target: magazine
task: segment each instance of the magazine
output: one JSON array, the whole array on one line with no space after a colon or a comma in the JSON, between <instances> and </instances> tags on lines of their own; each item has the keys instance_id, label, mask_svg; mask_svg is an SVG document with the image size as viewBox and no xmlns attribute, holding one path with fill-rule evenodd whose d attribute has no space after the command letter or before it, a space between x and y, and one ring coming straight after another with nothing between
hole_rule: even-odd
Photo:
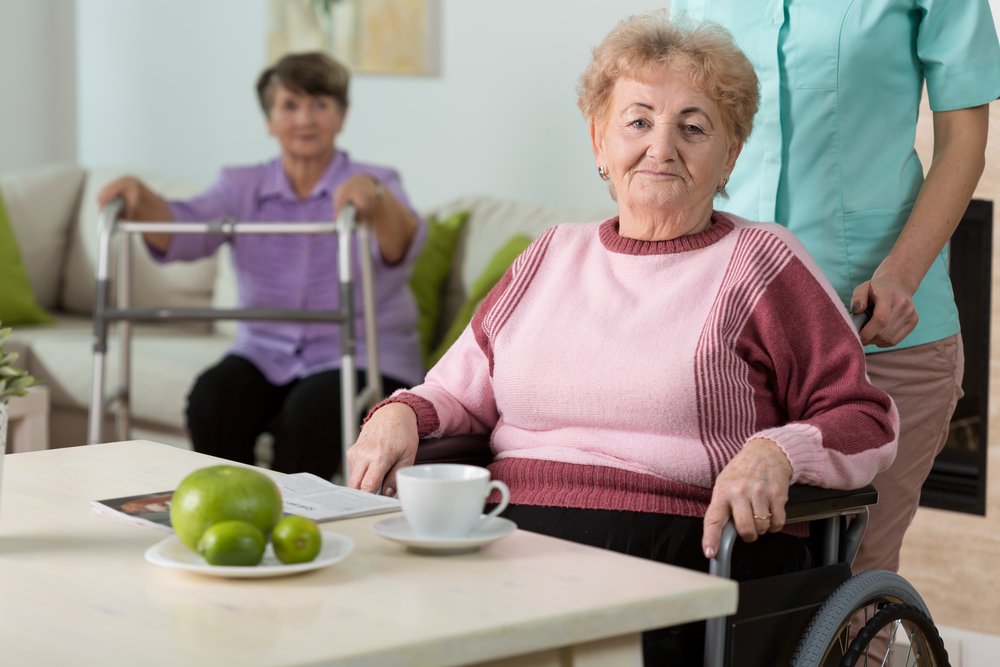
<instances>
[{"instance_id":1,"label":"magazine","mask_svg":"<svg viewBox=\"0 0 1000 667\"><path fill-rule=\"evenodd\" d=\"M272 478L281 490L284 512L309 518L317 522L324 522L398 511L402 508L398 499L368 493L335 484L309 473L298 473ZM172 532L169 515L169 506L173 491L164 491L120 498L92 501L91 506L95 512L125 519L142 525Z\"/></svg>"}]
</instances>

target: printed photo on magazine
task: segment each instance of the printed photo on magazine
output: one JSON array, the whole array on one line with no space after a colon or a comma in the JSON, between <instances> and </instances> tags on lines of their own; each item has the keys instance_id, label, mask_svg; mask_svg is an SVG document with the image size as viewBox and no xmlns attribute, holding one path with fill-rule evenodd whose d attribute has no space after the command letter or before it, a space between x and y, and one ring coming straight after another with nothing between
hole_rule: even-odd
<instances>
[{"instance_id":1,"label":"printed photo on magazine","mask_svg":"<svg viewBox=\"0 0 1000 667\"><path fill-rule=\"evenodd\" d=\"M169 505L173 492L167 491L106 500L92 501L91 508L100 513L125 519L133 522L162 530L173 532L171 527L169 513Z\"/></svg>"}]
</instances>

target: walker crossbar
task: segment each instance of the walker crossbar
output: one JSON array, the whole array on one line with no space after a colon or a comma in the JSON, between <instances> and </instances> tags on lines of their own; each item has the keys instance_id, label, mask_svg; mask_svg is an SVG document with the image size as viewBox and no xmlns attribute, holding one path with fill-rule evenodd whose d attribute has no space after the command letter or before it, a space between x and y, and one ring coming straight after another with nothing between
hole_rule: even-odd
<instances>
[{"instance_id":1,"label":"walker crossbar","mask_svg":"<svg viewBox=\"0 0 1000 667\"><path fill-rule=\"evenodd\" d=\"M102 209L99 216L99 239L94 320L93 373L87 444L103 443L103 426L106 410L113 405L116 416L117 440L129 440L131 321L157 322L167 320L219 320L292 321L337 324L341 329L342 467L343 483L350 479L346 451L357 438L361 411L381 400L383 391L379 367L373 283L374 273L370 246L370 232L368 226L355 224L356 212L352 205L344 206L336 222L240 222L230 219L201 222L140 222L119 220L125 209L125 202L117 197ZM127 236L143 233L196 234L222 235L228 237L247 234L336 234L340 240L356 235L359 251L363 309L367 350L366 386L358 393L356 386L355 356L353 256L351 243L338 243L340 309L335 311L316 311L249 308L237 309L131 308L131 246ZM104 400L104 362L107 349L108 323L119 322L120 366L120 387ZM119 238L118 309L110 308L110 264L111 244L116 232L121 232Z\"/></svg>"}]
</instances>

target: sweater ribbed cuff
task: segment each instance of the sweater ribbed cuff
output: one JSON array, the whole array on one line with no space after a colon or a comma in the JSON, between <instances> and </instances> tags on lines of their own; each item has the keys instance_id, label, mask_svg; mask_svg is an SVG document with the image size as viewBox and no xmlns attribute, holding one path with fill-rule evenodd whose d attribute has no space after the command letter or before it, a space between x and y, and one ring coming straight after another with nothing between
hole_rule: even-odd
<instances>
[{"instance_id":1,"label":"sweater ribbed cuff","mask_svg":"<svg viewBox=\"0 0 1000 667\"><path fill-rule=\"evenodd\" d=\"M759 438L767 439L777 443L788 459L792 467L792 474L791 483L803 483L810 484L821 478L822 448L822 435L819 429L811 424L799 423L790 423L783 426L763 430L753 435L748 440Z\"/></svg>"},{"instance_id":2,"label":"sweater ribbed cuff","mask_svg":"<svg viewBox=\"0 0 1000 667\"><path fill-rule=\"evenodd\" d=\"M381 402L370 410L363 423L365 425L375 412L382 407L391 403L402 403L414 410L417 420L418 434L419 438L425 438L440 428L440 421L436 410L432 403L426 399L415 394L401 390Z\"/></svg>"}]
</instances>

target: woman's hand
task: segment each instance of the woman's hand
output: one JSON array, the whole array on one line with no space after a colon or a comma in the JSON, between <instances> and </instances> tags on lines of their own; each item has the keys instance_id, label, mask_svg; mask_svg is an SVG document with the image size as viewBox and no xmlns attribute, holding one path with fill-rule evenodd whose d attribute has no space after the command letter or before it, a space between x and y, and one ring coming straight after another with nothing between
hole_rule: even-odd
<instances>
[{"instance_id":1,"label":"woman's hand","mask_svg":"<svg viewBox=\"0 0 1000 667\"><path fill-rule=\"evenodd\" d=\"M100 208L104 208L110 201L117 197L121 197L125 202L125 210L123 214L126 219L133 219L141 201L145 187L139 180L133 177L123 177L105 186L98 195L98 201Z\"/></svg>"},{"instance_id":2,"label":"woman's hand","mask_svg":"<svg viewBox=\"0 0 1000 667\"><path fill-rule=\"evenodd\" d=\"M375 217L377 209L385 192L384 186L373 178L363 174L356 174L347 180L338 187L334 195L334 204L335 216L339 216L341 209L348 203L353 204L356 209L358 221L370 221ZM380 199L379 193L383 193Z\"/></svg>"},{"instance_id":3,"label":"woman's hand","mask_svg":"<svg viewBox=\"0 0 1000 667\"><path fill-rule=\"evenodd\" d=\"M704 517L703 550L707 558L712 558L718 553L722 530L732 515L738 534L747 542L752 542L767 532L777 532L785 526L785 509L792 472L792 467L784 453L776 443L770 440L758 438L750 441L743 448L728 464L716 479L712 499Z\"/></svg>"},{"instance_id":4,"label":"woman's hand","mask_svg":"<svg viewBox=\"0 0 1000 667\"><path fill-rule=\"evenodd\" d=\"M859 333L863 345L873 344L879 347L891 347L899 343L914 330L919 320L912 298L913 293L899 280L890 275L880 275L878 271L872 279L856 287L853 294L851 312L856 313L864 312L871 302L874 306L872 317Z\"/></svg>"},{"instance_id":5,"label":"woman's hand","mask_svg":"<svg viewBox=\"0 0 1000 667\"><path fill-rule=\"evenodd\" d=\"M133 177L128 176L119 179L105 186L98 195L98 204L102 208L115 198L120 196L125 202L125 210L122 217L127 220L165 222L173 220L169 205L139 180ZM159 250L164 252L168 250L170 244L171 234L163 233L145 233L144 237L148 243Z\"/></svg>"},{"instance_id":6,"label":"woman's hand","mask_svg":"<svg viewBox=\"0 0 1000 667\"><path fill-rule=\"evenodd\" d=\"M416 413L407 404L398 402L385 405L377 410L364 426L358 440L347 452L350 471L349 487L373 493L382 487L384 496L394 496L396 487L396 472L401 468L411 466L414 461L419 440Z\"/></svg>"},{"instance_id":7,"label":"woman's hand","mask_svg":"<svg viewBox=\"0 0 1000 667\"><path fill-rule=\"evenodd\" d=\"M357 211L357 221L370 223L379 244L383 260L390 265L396 264L403 259L417 229L418 223L412 212L397 199L387 187L372 176L357 174L346 181L339 187L334 195L334 206L335 216L339 216L341 209L348 203L353 204Z\"/></svg>"}]
</instances>

